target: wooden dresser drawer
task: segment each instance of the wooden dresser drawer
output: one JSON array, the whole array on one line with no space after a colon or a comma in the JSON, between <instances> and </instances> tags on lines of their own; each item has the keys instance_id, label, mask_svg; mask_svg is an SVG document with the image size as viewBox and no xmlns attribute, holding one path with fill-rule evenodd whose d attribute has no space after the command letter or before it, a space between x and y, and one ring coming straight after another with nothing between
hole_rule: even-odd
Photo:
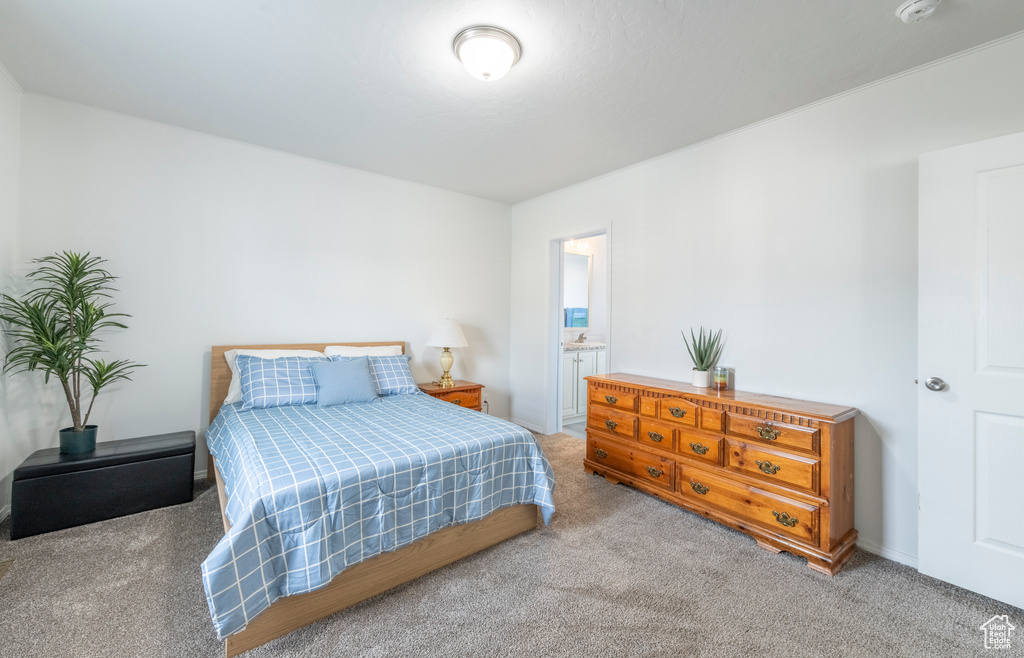
<instances>
[{"instance_id":1,"label":"wooden dresser drawer","mask_svg":"<svg viewBox=\"0 0 1024 658\"><path fill-rule=\"evenodd\" d=\"M640 413L642 416L655 417L657 416L657 404L658 402L656 398L642 396L640 399Z\"/></svg>"},{"instance_id":2,"label":"wooden dresser drawer","mask_svg":"<svg viewBox=\"0 0 1024 658\"><path fill-rule=\"evenodd\" d=\"M593 403L611 407L629 412L636 412L637 395L630 393L602 388L595 386L589 386L589 400Z\"/></svg>"},{"instance_id":3,"label":"wooden dresser drawer","mask_svg":"<svg viewBox=\"0 0 1024 658\"><path fill-rule=\"evenodd\" d=\"M609 407L603 407L592 403L588 409L588 426L593 429L608 432L631 439L636 439L636 428L637 420L635 416L615 410Z\"/></svg>"},{"instance_id":4,"label":"wooden dresser drawer","mask_svg":"<svg viewBox=\"0 0 1024 658\"><path fill-rule=\"evenodd\" d=\"M665 398L659 401L659 408L658 417L662 419L695 427L697 424L698 406L682 398Z\"/></svg>"},{"instance_id":5,"label":"wooden dresser drawer","mask_svg":"<svg viewBox=\"0 0 1024 658\"><path fill-rule=\"evenodd\" d=\"M703 460L713 464L721 464L721 446L724 439L713 437L708 437L681 431L677 438L678 452L686 457Z\"/></svg>"},{"instance_id":6,"label":"wooden dresser drawer","mask_svg":"<svg viewBox=\"0 0 1024 658\"><path fill-rule=\"evenodd\" d=\"M671 426L641 418L639 421L639 441L643 444L651 445L668 450L674 449L675 443L675 434L676 430Z\"/></svg>"},{"instance_id":7,"label":"wooden dresser drawer","mask_svg":"<svg viewBox=\"0 0 1024 658\"><path fill-rule=\"evenodd\" d=\"M727 412L726 417L726 432L731 435L747 439L753 439L775 445L788 447L818 453L820 432L816 429L764 420Z\"/></svg>"},{"instance_id":8,"label":"wooden dresser drawer","mask_svg":"<svg viewBox=\"0 0 1024 658\"><path fill-rule=\"evenodd\" d=\"M720 432L724 431L725 420L724 419L724 411L711 409L705 407L700 410L700 428L714 432Z\"/></svg>"},{"instance_id":9,"label":"wooden dresser drawer","mask_svg":"<svg viewBox=\"0 0 1024 658\"><path fill-rule=\"evenodd\" d=\"M592 461L629 476L642 479L652 484L669 490L673 490L675 464L672 460L665 459L646 453L641 450L634 450L608 442L604 442L591 439L588 443L588 458Z\"/></svg>"},{"instance_id":10,"label":"wooden dresser drawer","mask_svg":"<svg viewBox=\"0 0 1024 658\"><path fill-rule=\"evenodd\" d=\"M718 507L773 531L810 543L818 542L819 518L819 507L793 500L725 479L693 467L679 465L677 469L678 491L685 498L699 505Z\"/></svg>"},{"instance_id":11,"label":"wooden dresser drawer","mask_svg":"<svg viewBox=\"0 0 1024 658\"><path fill-rule=\"evenodd\" d=\"M784 486L793 486L814 493L818 492L818 482L819 460L812 457L776 451L729 439L727 443L727 467Z\"/></svg>"},{"instance_id":12,"label":"wooden dresser drawer","mask_svg":"<svg viewBox=\"0 0 1024 658\"><path fill-rule=\"evenodd\" d=\"M441 393L434 395L439 399L467 408L477 408L481 406L481 391L478 389L467 391L456 391L448 393Z\"/></svg>"}]
</instances>

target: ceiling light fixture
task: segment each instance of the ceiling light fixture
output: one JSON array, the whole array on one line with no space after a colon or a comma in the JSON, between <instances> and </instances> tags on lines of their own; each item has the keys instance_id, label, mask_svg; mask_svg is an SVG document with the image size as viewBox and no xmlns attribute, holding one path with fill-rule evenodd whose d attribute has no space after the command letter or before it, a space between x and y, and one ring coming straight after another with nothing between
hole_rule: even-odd
<instances>
[{"instance_id":1,"label":"ceiling light fixture","mask_svg":"<svg viewBox=\"0 0 1024 658\"><path fill-rule=\"evenodd\" d=\"M907 24L919 22L924 20L933 14L941 0L908 0L897 9L896 14L903 22Z\"/></svg>"},{"instance_id":2,"label":"ceiling light fixture","mask_svg":"<svg viewBox=\"0 0 1024 658\"><path fill-rule=\"evenodd\" d=\"M521 57L521 44L511 33L495 27L483 26L474 26L461 31L454 39L453 50L468 72L475 78L486 81L501 79Z\"/></svg>"}]
</instances>

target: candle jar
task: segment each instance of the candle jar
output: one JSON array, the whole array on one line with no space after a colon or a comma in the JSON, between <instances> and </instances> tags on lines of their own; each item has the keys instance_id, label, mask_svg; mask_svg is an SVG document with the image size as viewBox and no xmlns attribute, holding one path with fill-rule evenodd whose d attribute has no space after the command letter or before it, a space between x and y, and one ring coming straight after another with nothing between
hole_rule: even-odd
<instances>
[{"instance_id":1,"label":"candle jar","mask_svg":"<svg viewBox=\"0 0 1024 658\"><path fill-rule=\"evenodd\" d=\"M714 388L720 391L728 389L729 369L724 367L715 367L713 375Z\"/></svg>"}]
</instances>

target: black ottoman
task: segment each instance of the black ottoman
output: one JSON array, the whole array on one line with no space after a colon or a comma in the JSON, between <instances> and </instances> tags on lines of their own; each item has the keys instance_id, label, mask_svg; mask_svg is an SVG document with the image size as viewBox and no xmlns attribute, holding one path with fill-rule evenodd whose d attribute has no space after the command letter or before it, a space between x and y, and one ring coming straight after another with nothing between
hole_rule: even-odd
<instances>
[{"instance_id":1,"label":"black ottoman","mask_svg":"<svg viewBox=\"0 0 1024 658\"><path fill-rule=\"evenodd\" d=\"M98 443L93 453L78 455L61 455L58 448L39 450L26 459L13 473L11 540L191 501L193 494L195 432L189 431L116 441Z\"/></svg>"}]
</instances>

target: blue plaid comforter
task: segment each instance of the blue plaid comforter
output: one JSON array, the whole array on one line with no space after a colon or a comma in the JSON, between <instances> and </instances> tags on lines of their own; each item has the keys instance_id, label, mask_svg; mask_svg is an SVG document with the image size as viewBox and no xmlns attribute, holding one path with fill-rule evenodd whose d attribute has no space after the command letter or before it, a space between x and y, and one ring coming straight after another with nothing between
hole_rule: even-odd
<instances>
[{"instance_id":1,"label":"blue plaid comforter","mask_svg":"<svg viewBox=\"0 0 1024 658\"><path fill-rule=\"evenodd\" d=\"M344 569L381 553L394 551L440 529L483 518L498 508L525 503L540 505L546 524L553 513L553 471L532 434L516 425L421 394L386 397L374 402L317 409L313 404L241 411L241 403L223 406L206 435L228 493L227 516L232 526L202 565L203 581L213 622L220 640L243 629L249 621L280 597L311 591L323 586Z\"/></svg>"}]
</instances>

